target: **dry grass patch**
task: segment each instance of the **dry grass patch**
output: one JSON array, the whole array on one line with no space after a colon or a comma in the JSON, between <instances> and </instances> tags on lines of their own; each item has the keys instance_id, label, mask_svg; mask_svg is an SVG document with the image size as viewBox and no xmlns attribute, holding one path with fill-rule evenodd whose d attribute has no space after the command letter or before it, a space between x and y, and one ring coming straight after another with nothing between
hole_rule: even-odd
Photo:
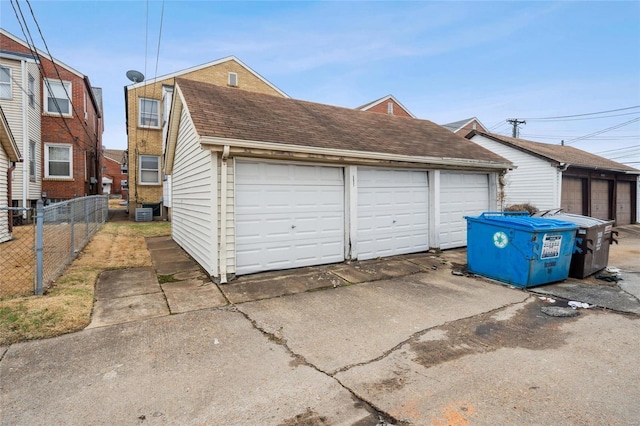
<instances>
[{"instance_id":1,"label":"dry grass patch","mask_svg":"<svg viewBox=\"0 0 640 426\"><path fill-rule=\"evenodd\" d=\"M145 237L170 235L170 224L165 222L136 223L121 222L107 224L95 234L87 246L55 282L44 296L17 297L0 300L0 346L26 340L51 337L83 329L89 324L94 300L94 287L99 274L105 270L151 266L151 259L144 241Z\"/></svg>"}]
</instances>

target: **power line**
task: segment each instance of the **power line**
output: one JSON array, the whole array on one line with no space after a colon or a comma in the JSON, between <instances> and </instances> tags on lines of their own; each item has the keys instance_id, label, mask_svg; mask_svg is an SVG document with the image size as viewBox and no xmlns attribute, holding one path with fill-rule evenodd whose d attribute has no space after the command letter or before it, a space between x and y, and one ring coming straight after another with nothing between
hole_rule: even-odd
<instances>
[{"instance_id":1,"label":"power line","mask_svg":"<svg viewBox=\"0 0 640 426\"><path fill-rule=\"evenodd\" d=\"M608 150L598 152L595 154L602 154L619 151L622 150L627 150L640 148L640 145L634 145L627 147L619 148Z\"/></svg>"},{"instance_id":2,"label":"power line","mask_svg":"<svg viewBox=\"0 0 640 426\"><path fill-rule=\"evenodd\" d=\"M72 100L72 98L69 94L63 81L53 56L50 51L34 13L29 0L26 0L27 5L28 5L33 19L50 59L57 76L66 94L72 109L83 129L89 139L89 141L93 141L93 136L89 132L85 123L78 113ZM92 147L96 156L98 156L97 142L95 147ZM93 90L90 86L88 90ZM96 143L98 138L96 134Z\"/></svg>"},{"instance_id":3,"label":"power line","mask_svg":"<svg viewBox=\"0 0 640 426\"><path fill-rule=\"evenodd\" d=\"M569 140L564 143L566 144L573 143L583 139L587 139L591 137L617 129L639 121L640 121L640 117L628 121L594 132L590 134Z\"/></svg>"},{"instance_id":4,"label":"power line","mask_svg":"<svg viewBox=\"0 0 640 426\"><path fill-rule=\"evenodd\" d=\"M549 117L527 118L523 120L552 120L568 118L596 115L614 112L623 111L627 110L632 109L640 108L640 104L636 106L633 106L622 108L604 111L588 113L579 114L563 116Z\"/></svg>"},{"instance_id":5,"label":"power line","mask_svg":"<svg viewBox=\"0 0 640 426\"><path fill-rule=\"evenodd\" d=\"M513 139L518 137L518 133L519 125L522 124L526 124L526 121L524 120L519 119L515 118L516 119L507 119L506 122L510 123L513 127L512 131L512 135Z\"/></svg>"},{"instance_id":6,"label":"power line","mask_svg":"<svg viewBox=\"0 0 640 426\"><path fill-rule=\"evenodd\" d=\"M11 4L28 47L33 57L36 61L36 63L44 78L44 68L39 59L39 55L35 46L35 43L29 29L19 4L17 0L11 0ZM47 79L43 78L44 83L49 93L52 97L60 115L62 118L62 113L56 98L53 96L53 92ZM61 120L70 136L77 141L77 137L73 133L65 120ZM16 11L16 5L18 9Z\"/></svg>"}]
</instances>

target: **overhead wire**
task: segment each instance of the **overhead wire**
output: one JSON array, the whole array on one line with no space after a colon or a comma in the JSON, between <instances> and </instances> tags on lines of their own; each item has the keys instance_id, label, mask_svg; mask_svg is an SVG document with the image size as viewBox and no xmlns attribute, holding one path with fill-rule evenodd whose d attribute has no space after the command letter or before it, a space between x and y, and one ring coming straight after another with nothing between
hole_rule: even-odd
<instances>
[{"instance_id":1,"label":"overhead wire","mask_svg":"<svg viewBox=\"0 0 640 426\"><path fill-rule=\"evenodd\" d=\"M39 55L32 36L19 4L17 0L11 0L10 2L15 14L28 47L39 69L42 74L44 83L50 95L52 96L60 117L63 117L61 110L58 104L57 99L53 96L53 92L48 81L44 76L45 75L44 68L39 59ZM67 131L72 138L76 141L77 137L73 133L66 121L67 120L62 120L63 123Z\"/></svg>"},{"instance_id":2,"label":"overhead wire","mask_svg":"<svg viewBox=\"0 0 640 426\"><path fill-rule=\"evenodd\" d=\"M76 107L72 99L67 90L56 63L53 56L50 51L31 5L29 0L25 0L30 10L32 16L49 57L55 72L61 84L68 99L72 109L75 115L82 127L89 140L93 142L94 136L91 135L83 118L81 118L76 109ZM95 138L96 145L92 148L96 157L98 154L97 142L98 136L96 133ZM88 90L93 90L90 86Z\"/></svg>"},{"instance_id":3,"label":"overhead wire","mask_svg":"<svg viewBox=\"0 0 640 426\"><path fill-rule=\"evenodd\" d=\"M553 120L569 118L597 115L628 110L640 108L640 104L635 106L633 106L615 109L603 111L588 113L570 115L562 116L549 117L525 118L521 118L524 120Z\"/></svg>"},{"instance_id":4,"label":"overhead wire","mask_svg":"<svg viewBox=\"0 0 640 426\"><path fill-rule=\"evenodd\" d=\"M609 132L636 122L640 121L640 117L627 121L607 128L585 135L580 137L574 138L564 142L565 144L574 143L578 141L590 138L590 137L599 135L604 133Z\"/></svg>"}]
</instances>

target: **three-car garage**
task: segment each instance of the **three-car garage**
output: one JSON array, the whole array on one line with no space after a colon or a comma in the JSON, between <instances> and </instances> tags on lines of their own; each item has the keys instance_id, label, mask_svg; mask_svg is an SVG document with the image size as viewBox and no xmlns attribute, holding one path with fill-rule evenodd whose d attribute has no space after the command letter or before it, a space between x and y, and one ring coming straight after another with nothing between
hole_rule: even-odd
<instances>
[{"instance_id":1,"label":"three-car garage","mask_svg":"<svg viewBox=\"0 0 640 426\"><path fill-rule=\"evenodd\" d=\"M440 172L440 188L430 187L429 172L425 170L350 166L354 182L347 182L347 168L343 166L314 165L243 159L235 159L235 233L236 275L340 262L349 258L363 260L426 251L431 247L450 248L466 245L466 226L465 215L476 215L490 208L489 175L484 173ZM440 221L430 221L430 191L439 191ZM430 241L430 222L439 228L439 241ZM351 190L345 189L345 184L354 184Z\"/></svg>"}]
</instances>

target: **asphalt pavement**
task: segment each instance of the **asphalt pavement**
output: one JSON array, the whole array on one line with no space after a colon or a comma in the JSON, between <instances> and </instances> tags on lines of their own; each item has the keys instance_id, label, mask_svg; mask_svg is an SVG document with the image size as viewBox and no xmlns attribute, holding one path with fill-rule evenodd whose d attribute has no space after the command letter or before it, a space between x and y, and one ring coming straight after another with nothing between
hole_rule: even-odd
<instances>
[{"instance_id":1,"label":"asphalt pavement","mask_svg":"<svg viewBox=\"0 0 640 426\"><path fill-rule=\"evenodd\" d=\"M83 331L51 339L21 343L0 349L0 425L77 424L375 425L616 424L637 425L640 418L640 371L637 367L637 349L640 338L640 315L597 306L579 310L576 317L552 317L542 313L542 307L566 304L567 299L511 287L460 272L465 258L463 250L424 254L244 277L224 286L208 282L198 269L191 269L170 241L148 240L155 268L102 275L96 291L96 312L91 326ZM633 260L640 240L631 233L620 247L613 246L611 260L622 266L623 275L640 273ZM203 289L199 297L193 297L193 289ZM100 304L104 315L98 322ZM621 289L617 284L602 287Z\"/></svg>"}]
</instances>

